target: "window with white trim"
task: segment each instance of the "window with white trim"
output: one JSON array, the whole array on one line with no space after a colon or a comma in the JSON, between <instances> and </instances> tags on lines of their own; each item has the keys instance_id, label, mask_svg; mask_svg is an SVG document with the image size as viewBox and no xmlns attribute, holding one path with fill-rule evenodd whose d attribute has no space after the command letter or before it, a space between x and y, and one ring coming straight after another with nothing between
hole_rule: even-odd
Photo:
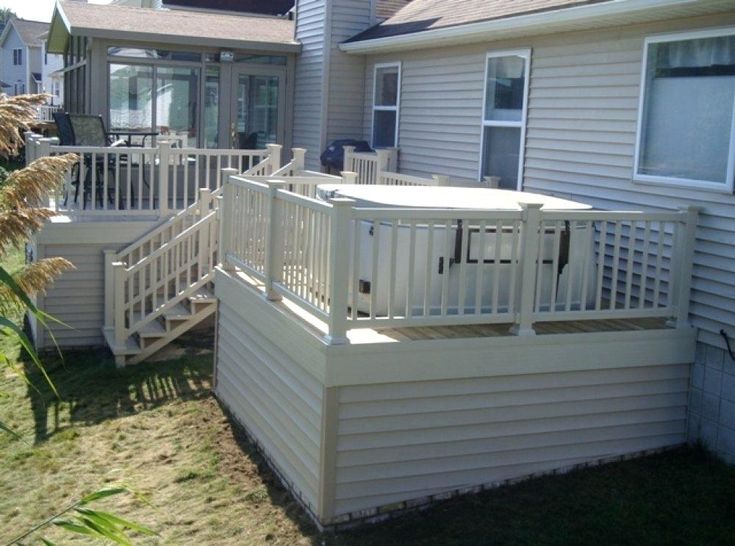
<instances>
[{"instance_id":1,"label":"window with white trim","mask_svg":"<svg viewBox=\"0 0 735 546\"><path fill-rule=\"evenodd\" d=\"M644 51L641 99L635 163L635 177L636 181L679 185L730 192L733 191L735 148L735 29L679 34L646 39Z\"/></svg>"},{"instance_id":2,"label":"window with white trim","mask_svg":"<svg viewBox=\"0 0 735 546\"><path fill-rule=\"evenodd\" d=\"M398 140L398 127L400 96L401 68L399 63L375 65L374 76L372 135L372 147L377 148L396 147Z\"/></svg>"},{"instance_id":3,"label":"window with white trim","mask_svg":"<svg viewBox=\"0 0 735 546\"><path fill-rule=\"evenodd\" d=\"M14 49L13 50L13 65L18 66L18 65L22 65L22 52L23 52L22 48L16 48Z\"/></svg>"},{"instance_id":4,"label":"window with white trim","mask_svg":"<svg viewBox=\"0 0 735 546\"><path fill-rule=\"evenodd\" d=\"M526 120L530 50L499 52L489 53L487 57L484 104L482 123L482 159L480 169L480 178L497 177L498 186L505 189L521 189L521 177L523 161L523 146Z\"/></svg>"}]
</instances>

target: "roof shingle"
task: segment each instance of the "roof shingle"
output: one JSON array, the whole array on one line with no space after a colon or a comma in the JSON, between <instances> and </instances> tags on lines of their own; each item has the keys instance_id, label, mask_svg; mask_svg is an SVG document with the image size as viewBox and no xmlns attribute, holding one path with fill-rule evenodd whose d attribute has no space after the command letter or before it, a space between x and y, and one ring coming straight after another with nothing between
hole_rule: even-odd
<instances>
[{"instance_id":1,"label":"roof shingle","mask_svg":"<svg viewBox=\"0 0 735 546\"><path fill-rule=\"evenodd\" d=\"M27 47L40 47L42 44L42 40L41 35L49 30L49 24L47 23L16 18L11 22Z\"/></svg>"},{"instance_id":2,"label":"roof shingle","mask_svg":"<svg viewBox=\"0 0 735 546\"><path fill-rule=\"evenodd\" d=\"M88 4L79 2L62 2L60 6L74 34L119 36L125 32L140 38L165 36L170 43L192 43L215 40L225 43L238 42L297 45L294 39L294 24L291 20L275 17L234 15L230 13L213 13L184 10L159 10L113 5Z\"/></svg>"},{"instance_id":3,"label":"roof shingle","mask_svg":"<svg viewBox=\"0 0 735 546\"><path fill-rule=\"evenodd\" d=\"M506 18L535 13L563 9L583 5L613 1L615 0L413 0L390 18L348 40L350 42L383 38L472 23Z\"/></svg>"}]
</instances>

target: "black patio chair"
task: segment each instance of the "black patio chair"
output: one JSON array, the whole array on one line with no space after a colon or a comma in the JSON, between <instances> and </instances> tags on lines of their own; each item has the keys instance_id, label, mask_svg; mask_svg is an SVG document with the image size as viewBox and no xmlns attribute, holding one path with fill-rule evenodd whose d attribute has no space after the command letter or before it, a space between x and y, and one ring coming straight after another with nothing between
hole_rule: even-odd
<instances>
[{"instance_id":1,"label":"black patio chair","mask_svg":"<svg viewBox=\"0 0 735 546\"><path fill-rule=\"evenodd\" d=\"M67 114L73 133L75 146L108 147L126 146L126 140L114 140L105 129L104 122L101 116L86 114ZM127 155L121 155L117 157L104 156L95 158L94 165L92 165L92 154L83 154L86 173L84 182L91 182L93 167L97 176L96 184L98 204L101 208L104 190L103 183L105 169L112 175L113 183L117 184L114 175L118 157L121 164L128 165L129 161ZM91 184L87 183L84 188L83 197L83 208L86 208L87 200L91 193ZM107 201L112 202L114 198L114 190L112 186L108 186ZM131 192L131 200L134 196Z\"/></svg>"},{"instance_id":2,"label":"black patio chair","mask_svg":"<svg viewBox=\"0 0 735 546\"><path fill-rule=\"evenodd\" d=\"M69 116L66 112L59 111L52 114L53 119L56 125L60 146L73 146L75 143L75 137L73 128ZM74 199L75 203L78 199L80 180L80 171L78 163L72 167L71 178L71 182L75 189ZM64 197L64 206L67 205L69 195L67 190Z\"/></svg>"},{"instance_id":3,"label":"black patio chair","mask_svg":"<svg viewBox=\"0 0 735 546\"><path fill-rule=\"evenodd\" d=\"M258 142L258 132L253 132L249 134L245 132L239 132L238 135L238 141L239 149L256 149Z\"/></svg>"}]
</instances>

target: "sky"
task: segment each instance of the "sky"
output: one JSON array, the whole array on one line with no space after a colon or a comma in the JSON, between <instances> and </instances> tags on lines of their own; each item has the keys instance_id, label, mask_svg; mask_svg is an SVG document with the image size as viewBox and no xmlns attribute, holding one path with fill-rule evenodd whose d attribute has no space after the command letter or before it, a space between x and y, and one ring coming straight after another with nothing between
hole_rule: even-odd
<instances>
[{"instance_id":1,"label":"sky","mask_svg":"<svg viewBox=\"0 0 735 546\"><path fill-rule=\"evenodd\" d=\"M21 18L40 21L50 22L56 0L0 0L0 8L10 8ZM112 0L88 0L92 3L108 3Z\"/></svg>"}]
</instances>

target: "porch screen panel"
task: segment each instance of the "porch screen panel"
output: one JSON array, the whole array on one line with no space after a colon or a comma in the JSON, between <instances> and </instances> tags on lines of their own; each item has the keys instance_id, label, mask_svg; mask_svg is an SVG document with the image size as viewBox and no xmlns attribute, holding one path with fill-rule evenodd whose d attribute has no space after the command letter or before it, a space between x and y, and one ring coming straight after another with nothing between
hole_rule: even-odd
<instances>
[{"instance_id":1,"label":"porch screen panel","mask_svg":"<svg viewBox=\"0 0 735 546\"><path fill-rule=\"evenodd\" d=\"M118 64L110 64L110 78L109 82L110 94L110 127L120 129L153 130L153 69L149 66Z\"/></svg>"},{"instance_id":2,"label":"porch screen panel","mask_svg":"<svg viewBox=\"0 0 735 546\"><path fill-rule=\"evenodd\" d=\"M196 128L198 85L198 70L184 67L157 67L156 72L156 121L157 129L160 134L172 136L184 147L195 147L197 143L197 132Z\"/></svg>"},{"instance_id":3,"label":"porch screen panel","mask_svg":"<svg viewBox=\"0 0 735 546\"><path fill-rule=\"evenodd\" d=\"M644 98L641 122L638 169L637 174L647 176L726 185L733 183L728 173L733 161L731 154L735 93L735 36L718 37L651 43L647 49Z\"/></svg>"},{"instance_id":4,"label":"porch screen panel","mask_svg":"<svg viewBox=\"0 0 735 546\"><path fill-rule=\"evenodd\" d=\"M220 71L218 67L211 66L206 68L203 125L204 125L203 132L205 147L210 148L217 148L219 144L219 112L220 90L220 79L219 75Z\"/></svg>"}]
</instances>

